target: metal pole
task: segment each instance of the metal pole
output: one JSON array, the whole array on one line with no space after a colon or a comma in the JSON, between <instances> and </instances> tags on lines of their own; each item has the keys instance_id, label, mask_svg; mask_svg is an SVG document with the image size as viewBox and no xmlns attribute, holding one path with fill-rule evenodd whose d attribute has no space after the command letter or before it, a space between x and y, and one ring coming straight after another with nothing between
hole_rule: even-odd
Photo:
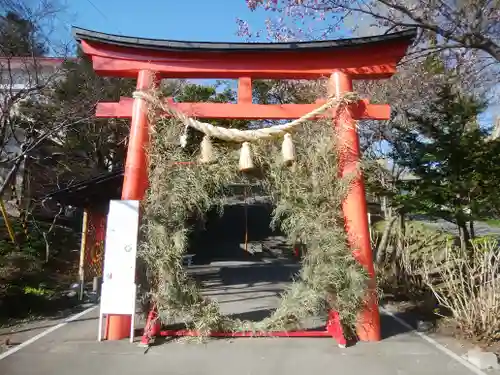
<instances>
[{"instance_id":1,"label":"metal pole","mask_svg":"<svg viewBox=\"0 0 500 375\"><path fill-rule=\"evenodd\" d=\"M8 218L7 212L4 204L3 199L0 198L0 209L2 213L3 218L11 240L15 245L16 243L16 241L13 229Z\"/></svg>"},{"instance_id":2,"label":"metal pole","mask_svg":"<svg viewBox=\"0 0 500 375\"><path fill-rule=\"evenodd\" d=\"M84 287L85 277L85 252L87 239L88 225L88 213L87 209L84 209L82 227L82 235L80 251L79 268L80 293L79 298L81 301L83 298Z\"/></svg>"}]
</instances>

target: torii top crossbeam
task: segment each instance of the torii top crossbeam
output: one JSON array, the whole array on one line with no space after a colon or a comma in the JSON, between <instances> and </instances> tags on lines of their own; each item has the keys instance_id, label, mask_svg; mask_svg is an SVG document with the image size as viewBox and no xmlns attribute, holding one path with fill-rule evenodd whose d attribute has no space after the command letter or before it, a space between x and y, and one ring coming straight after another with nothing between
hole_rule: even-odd
<instances>
[{"instance_id":1,"label":"torii top crossbeam","mask_svg":"<svg viewBox=\"0 0 500 375\"><path fill-rule=\"evenodd\" d=\"M315 79L329 75L335 70L339 70L355 79L372 79L387 78L396 72L396 65L403 57L416 34L416 30L412 30L377 36L326 41L279 43L235 43L189 42L129 37L101 33L73 27L74 36L81 44L83 51L92 57L94 69L100 75L135 78L140 70L148 70L157 72L167 78L238 78L242 77L274 79Z\"/></svg>"}]
</instances>

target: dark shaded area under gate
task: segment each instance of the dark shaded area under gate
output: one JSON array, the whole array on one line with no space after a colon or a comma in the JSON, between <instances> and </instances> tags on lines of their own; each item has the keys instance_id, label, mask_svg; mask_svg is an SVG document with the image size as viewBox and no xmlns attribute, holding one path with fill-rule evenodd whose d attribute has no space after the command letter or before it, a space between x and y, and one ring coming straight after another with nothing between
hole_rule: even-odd
<instances>
[{"instance_id":1,"label":"dark shaded area under gate","mask_svg":"<svg viewBox=\"0 0 500 375\"><path fill-rule=\"evenodd\" d=\"M188 253L195 254L193 260L195 264L206 264L216 260L247 260L256 261L263 258L290 258L292 248L281 231L270 228L271 218L273 208L272 204L265 202L252 203L246 205L240 201L224 205L224 211L222 216L214 209L207 213L205 222L198 221L194 225L194 229L190 237ZM262 244L263 253L253 254L246 252L242 246L245 242L245 231L248 235L247 242L254 242Z\"/></svg>"},{"instance_id":2,"label":"dark shaded area under gate","mask_svg":"<svg viewBox=\"0 0 500 375\"><path fill-rule=\"evenodd\" d=\"M222 312L235 318L254 321L259 321L270 315L279 304L281 294L300 268L299 262L292 257L292 246L279 230L273 230L270 226L273 205L258 196L259 201L246 204L240 199L236 198L224 206L224 211L222 215L215 209L207 213L205 223L196 222L191 234L187 253L194 254L192 266L187 270L200 284L204 295L219 302ZM262 252L252 253L244 250L245 230L248 230L248 242L262 244ZM314 323L315 327L324 326L324 322ZM185 328L176 325L166 328Z\"/></svg>"}]
</instances>

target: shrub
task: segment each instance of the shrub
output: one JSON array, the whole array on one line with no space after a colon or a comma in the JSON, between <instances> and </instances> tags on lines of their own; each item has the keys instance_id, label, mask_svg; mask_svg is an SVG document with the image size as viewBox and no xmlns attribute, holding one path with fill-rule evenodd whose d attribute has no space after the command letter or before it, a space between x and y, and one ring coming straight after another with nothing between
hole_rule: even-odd
<instances>
[{"instance_id":1,"label":"shrub","mask_svg":"<svg viewBox=\"0 0 500 375\"><path fill-rule=\"evenodd\" d=\"M419 303L427 297L430 291L423 281L424 268L423 264L432 257L438 263L443 260L445 249L452 243L453 237L446 233L427 227L420 223L410 221L406 223L404 234L394 227L388 241L387 253L382 262L376 265L379 288L384 296L404 297ZM373 245L374 249L379 243L380 234L384 231L386 222L379 222L373 230Z\"/></svg>"},{"instance_id":2,"label":"shrub","mask_svg":"<svg viewBox=\"0 0 500 375\"><path fill-rule=\"evenodd\" d=\"M500 340L500 254L498 241L490 237L483 237L471 241L471 249L464 250L457 246L447 246L444 261L431 257L429 262L423 263L426 270L423 274L425 283L432 291L441 306L449 310L460 331L469 336L473 336L487 341Z\"/></svg>"}]
</instances>

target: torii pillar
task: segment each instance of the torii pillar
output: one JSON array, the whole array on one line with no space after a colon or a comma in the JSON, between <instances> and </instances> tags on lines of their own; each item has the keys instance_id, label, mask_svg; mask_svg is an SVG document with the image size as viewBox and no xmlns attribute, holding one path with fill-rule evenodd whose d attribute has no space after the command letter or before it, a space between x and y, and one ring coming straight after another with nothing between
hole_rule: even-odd
<instances>
[{"instance_id":1,"label":"torii pillar","mask_svg":"<svg viewBox=\"0 0 500 375\"><path fill-rule=\"evenodd\" d=\"M381 337L380 319L377 302L375 273L371 245L365 187L359 164L361 157L359 143L359 138L356 127L357 125L350 106L340 111L334 119L334 126L338 135L339 159L339 172L341 178L354 175L350 187L342 205L346 230L349 243L357 260L361 263L368 273L369 279L366 307L361 313L357 328L357 335L361 341L380 341ZM329 92L339 98L345 93L353 91L352 79L347 75L341 72L333 72L329 82Z\"/></svg>"}]
</instances>

